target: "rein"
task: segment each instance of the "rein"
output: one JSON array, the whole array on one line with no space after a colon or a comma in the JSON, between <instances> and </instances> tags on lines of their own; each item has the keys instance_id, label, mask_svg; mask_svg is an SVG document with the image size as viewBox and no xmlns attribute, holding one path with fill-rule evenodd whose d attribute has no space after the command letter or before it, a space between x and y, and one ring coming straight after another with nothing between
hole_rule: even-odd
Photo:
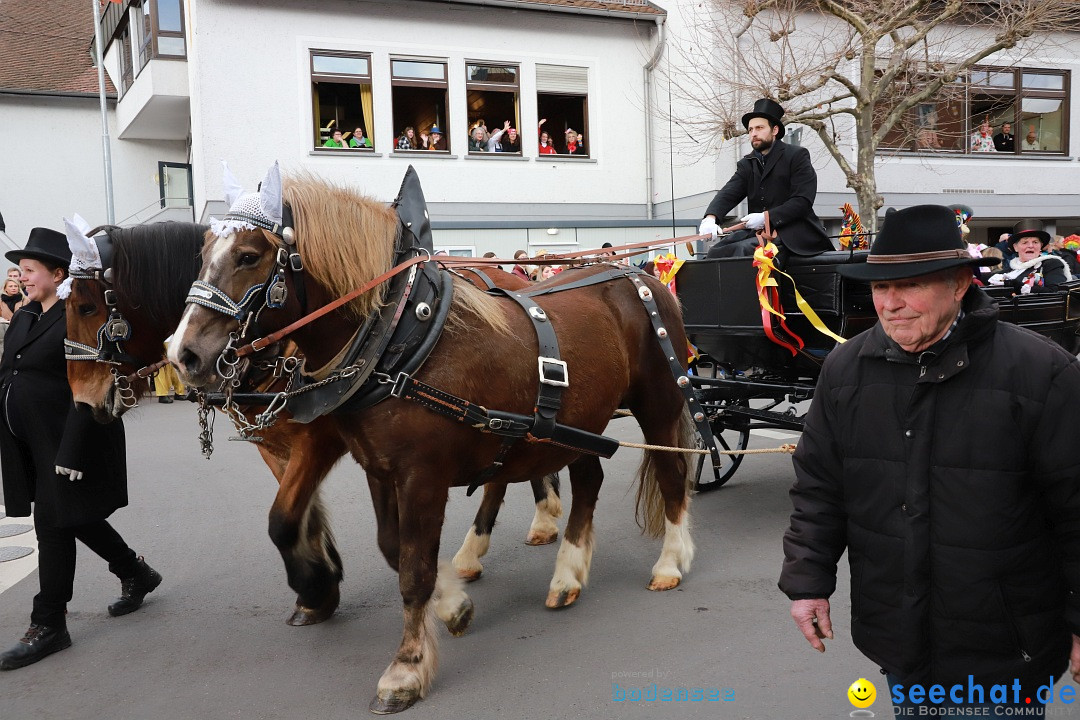
<instances>
[{"instance_id":1,"label":"rein","mask_svg":"<svg viewBox=\"0 0 1080 720\"><path fill-rule=\"evenodd\" d=\"M444 267L464 267L478 265L516 264L518 260L501 258L483 258L440 256L433 258L425 254L414 257L394 267L345 295L296 320L287 326L269 335L259 338L235 350L236 358L242 358L264 349L270 345L283 339L300 328L339 308L404 271L419 263L434 259ZM682 242L688 242L709 237L708 235L694 235L661 241L649 240L603 249L613 254L602 256L604 261L633 256L644 250L665 247ZM586 250L556 255L546 255L542 258L529 259L529 264L548 265L581 258L600 259L598 250ZM633 252L617 253L633 249Z\"/></svg>"}]
</instances>

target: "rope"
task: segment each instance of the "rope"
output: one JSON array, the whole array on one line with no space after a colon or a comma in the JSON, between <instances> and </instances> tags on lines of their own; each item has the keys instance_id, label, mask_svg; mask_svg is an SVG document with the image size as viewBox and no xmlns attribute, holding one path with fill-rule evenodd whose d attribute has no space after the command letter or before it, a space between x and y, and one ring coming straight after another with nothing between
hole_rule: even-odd
<instances>
[{"instance_id":1,"label":"rope","mask_svg":"<svg viewBox=\"0 0 1080 720\"><path fill-rule=\"evenodd\" d=\"M682 448L639 443L623 442L618 442L621 447L629 447L647 450L688 453L693 454L701 454L705 455L710 453L708 449ZM738 455L761 454L782 453L793 454L796 448L796 444L784 444L777 448L738 450L718 450L719 454L732 455Z\"/></svg>"}]
</instances>

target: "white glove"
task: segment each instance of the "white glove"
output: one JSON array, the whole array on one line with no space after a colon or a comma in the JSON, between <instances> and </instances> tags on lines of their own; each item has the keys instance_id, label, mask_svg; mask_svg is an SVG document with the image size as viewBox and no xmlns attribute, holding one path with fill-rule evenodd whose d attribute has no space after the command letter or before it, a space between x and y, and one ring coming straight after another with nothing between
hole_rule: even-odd
<instances>
[{"instance_id":1,"label":"white glove","mask_svg":"<svg viewBox=\"0 0 1080 720\"><path fill-rule=\"evenodd\" d=\"M56 473L59 475L67 476L70 481L82 479L84 472L59 466L55 466Z\"/></svg>"},{"instance_id":2,"label":"white glove","mask_svg":"<svg viewBox=\"0 0 1080 720\"><path fill-rule=\"evenodd\" d=\"M712 236L712 239L716 239L718 235L718 228L715 219L710 216L706 216L701 222L698 229L698 234L704 235L708 234Z\"/></svg>"},{"instance_id":3,"label":"white glove","mask_svg":"<svg viewBox=\"0 0 1080 720\"><path fill-rule=\"evenodd\" d=\"M740 219L744 223L749 230L759 230L764 228L765 220L764 213L751 213Z\"/></svg>"}]
</instances>

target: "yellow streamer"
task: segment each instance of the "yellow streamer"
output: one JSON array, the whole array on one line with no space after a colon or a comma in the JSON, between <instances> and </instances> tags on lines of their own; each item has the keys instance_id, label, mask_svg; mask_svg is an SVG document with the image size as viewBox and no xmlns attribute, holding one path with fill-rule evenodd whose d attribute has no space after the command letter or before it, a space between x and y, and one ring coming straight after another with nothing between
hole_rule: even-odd
<instances>
[{"instance_id":1,"label":"yellow streamer","mask_svg":"<svg viewBox=\"0 0 1080 720\"><path fill-rule=\"evenodd\" d=\"M784 315L772 307L767 298L764 287L775 287L779 288L776 280L770 276L772 270L788 278L792 283L797 304L799 308L815 329L840 343L845 343L846 339L832 332L811 307L799 292L793 278L788 274L775 267L772 260L778 251L774 243L769 242L763 247L759 245L754 254L755 262L758 268L759 302L762 308L782 319L786 319Z\"/></svg>"}]
</instances>

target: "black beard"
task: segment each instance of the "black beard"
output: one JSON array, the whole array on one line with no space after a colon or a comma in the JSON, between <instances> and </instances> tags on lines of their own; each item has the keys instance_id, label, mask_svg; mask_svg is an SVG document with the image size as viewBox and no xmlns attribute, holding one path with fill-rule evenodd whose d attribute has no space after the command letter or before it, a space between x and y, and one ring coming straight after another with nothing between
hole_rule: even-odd
<instances>
[{"instance_id":1,"label":"black beard","mask_svg":"<svg viewBox=\"0 0 1080 720\"><path fill-rule=\"evenodd\" d=\"M772 148L774 140L770 139L765 139L758 141L760 143L756 146L752 145L756 151L764 153Z\"/></svg>"}]
</instances>

